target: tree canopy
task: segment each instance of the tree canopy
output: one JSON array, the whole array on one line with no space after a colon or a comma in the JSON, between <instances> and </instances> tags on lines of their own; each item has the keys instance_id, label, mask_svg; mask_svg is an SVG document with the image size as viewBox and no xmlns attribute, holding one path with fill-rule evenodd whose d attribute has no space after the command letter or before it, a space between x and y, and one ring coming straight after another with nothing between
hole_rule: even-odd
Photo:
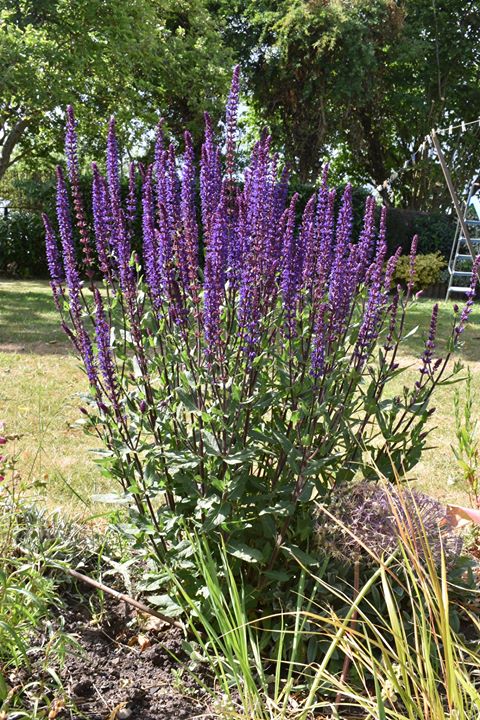
<instances>
[{"instance_id":1,"label":"tree canopy","mask_svg":"<svg viewBox=\"0 0 480 720\"><path fill-rule=\"evenodd\" d=\"M119 128L129 128L129 142L143 139L145 124L154 125L160 110L170 128L177 130L185 126L195 130L203 121L203 110L217 110L229 79L231 63L217 27L203 0L179 0L174 4L165 0L33 0L1 0L0 18L0 180L11 165L26 159L30 170L41 157L54 152L61 141L64 107L72 102L82 125L82 133L94 148L100 137L110 114L115 113L119 119Z\"/></svg>"},{"instance_id":2,"label":"tree canopy","mask_svg":"<svg viewBox=\"0 0 480 720\"><path fill-rule=\"evenodd\" d=\"M380 183L403 162L431 128L463 119L469 121L480 114L480 15L476 0L345 0L231 0L222 7L227 21L229 43L235 47L247 72L252 103L260 120L269 124L282 145L286 156L305 181L315 179L326 155L333 157L335 169L360 182ZM428 167L419 165L402 187L402 203L414 207L437 206L445 189L429 162ZM478 135L473 134L460 140L462 172L466 178L474 171Z\"/></svg>"},{"instance_id":3,"label":"tree canopy","mask_svg":"<svg viewBox=\"0 0 480 720\"><path fill-rule=\"evenodd\" d=\"M240 63L247 93L248 123L269 125L276 145L302 182L316 182L322 162L330 158L334 179L377 185L403 164L431 129L480 116L480 14L476 0L177 0L0 0L0 181L8 168L18 162L26 174L41 166L42 158L52 159L62 143L63 109L71 101L82 124L82 136L90 153L97 153L109 114L117 114L121 145L137 148L140 156L148 147L149 131L162 113L168 128L177 133L187 126L198 140L206 109L220 116L233 63ZM396 185L396 201L407 208L436 209L449 203L438 167L424 159ZM476 171L479 127L465 135L444 138L447 155L459 187Z\"/></svg>"}]
</instances>

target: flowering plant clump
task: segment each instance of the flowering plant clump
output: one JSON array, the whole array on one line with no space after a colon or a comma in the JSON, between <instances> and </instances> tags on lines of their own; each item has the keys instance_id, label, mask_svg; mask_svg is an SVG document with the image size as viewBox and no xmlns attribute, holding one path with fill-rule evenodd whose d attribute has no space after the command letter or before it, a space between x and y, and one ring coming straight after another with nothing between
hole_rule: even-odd
<instances>
[{"instance_id":1,"label":"flowering plant clump","mask_svg":"<svg viewBox=\"0 0 480 720\"><path fill-rule=\"evenodd\" d=\"M426 554L439 564L444 556L451 565L460 554L462 547L462 538L445 520L447 508L435 499L418 491L400 486L386 487L374 482L360 482L348 487L342 485L331 494L327 508L319 507L317 541L323 551L340 558L343 563L353 563L356 559L366 562L392 554L406 539L412 549L424 562Z\"/></svg>"},{"instance_id":2,"label":"flowering plant clump","mask_svg":"<svg viewBox=\"0 0 480 720\"><path fill-rule=\"evenodd\" d=\"M448 358L434 358L438 306L434 311L417 378L399 397L389 393L389 383L402 372L396 358L412 293L416 239L412 243L410 279L405 290L389 290L399 255L386 259L385 210L376 228L374 198L367 199L363 228L357 240L352 237L352 189L347 184L337 217L334 212L335 190L328 187L328 172L325 166L319 190L309 200L298 223L298 197L289 195L288 174L271 148L272 138L265 132L256 144L241 180L236 166L236 123L240 75L236 68L227 107L224 140L219 145L208 115L198 172L191 137L185 132L183 156L178 160L175 144L167 144L160 122L151 165L129 165L130 189L125 198L120 191L120 160L113 118L109 124L105 175L93 164L93 222L89 222L80 190L75 118L68 107L66 136L67 176L57 168L57 231L45 216L46 243L53 295L64 328L83 361L90 386L87 426L105 443L104 462L123 490L118 499L130 504L132 527L153 546L156 557L188 575L192 569L185 532L205 533L224 543L251 590L288 582L297 567L291 556L313 563L308 551L314 523L311 500L355 476L370 477L374 466L387 477L408 471L418 460L425 441L430 398L437 384L446 381ZM453 321L451 351L465 325L473 300L474 287L468 305ZM137 217L141 216L141 252L133 252ZM77 241L82 249L82 263L78 262Z\"/></svg>"}]
</instances>

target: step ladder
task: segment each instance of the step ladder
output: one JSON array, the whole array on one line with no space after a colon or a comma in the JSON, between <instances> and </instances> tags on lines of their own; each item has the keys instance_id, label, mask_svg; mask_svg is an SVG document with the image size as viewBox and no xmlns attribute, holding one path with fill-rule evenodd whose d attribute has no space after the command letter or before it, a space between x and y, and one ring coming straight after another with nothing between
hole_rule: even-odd
<instances>
[{"instance_id":1,"label":"step ladder","mask_svg":"<svg viewBox=\"0 0 480 720\"><path fill-rule=\"evenodd\" d=\"M480 251L480 203L478 183L474 183L470 188L465 205L463 218L470 237L470 248L465 237L460 221L458 219L448 265L449 281L446 296L447 301L452 293L469 294L471 281L474 257L471 252L471 247L477 255Z\"/></svg>"}]
</instances>

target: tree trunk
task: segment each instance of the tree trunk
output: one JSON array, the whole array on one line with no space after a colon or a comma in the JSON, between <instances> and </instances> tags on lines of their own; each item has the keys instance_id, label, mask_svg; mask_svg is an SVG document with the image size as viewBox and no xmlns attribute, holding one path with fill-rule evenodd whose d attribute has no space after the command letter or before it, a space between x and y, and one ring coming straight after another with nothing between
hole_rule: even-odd
<instances>
[{"instance_id":1,"label":"tree trunk","mask_svg":"<svg viewBox=\"0 0 480 720\"><path fill-rule=\"evenodd\" d=\"M6 133L5 138L0 146L0 180L2 179L9 167L13 164L12 155L15 148L22 138L28 126L29 121L26 119L19 119L13 126L10 131Z\"/></svg>"}]
</instances>

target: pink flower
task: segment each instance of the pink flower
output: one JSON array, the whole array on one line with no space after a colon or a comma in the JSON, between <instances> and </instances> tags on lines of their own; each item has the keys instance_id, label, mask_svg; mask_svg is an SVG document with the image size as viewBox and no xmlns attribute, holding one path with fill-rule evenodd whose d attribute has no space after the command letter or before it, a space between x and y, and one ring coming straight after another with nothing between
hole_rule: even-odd
<instances>
[{"instance_id":1,"label":"pink flower","mask_svg":"<svg viewBox=\"0 0 480 720\"><path fill-rule=\"evenodd\" d=\"M0 445L5 445L7 441L6 437L2 436L0 436Z\"/></svg>"}]
</instances>

